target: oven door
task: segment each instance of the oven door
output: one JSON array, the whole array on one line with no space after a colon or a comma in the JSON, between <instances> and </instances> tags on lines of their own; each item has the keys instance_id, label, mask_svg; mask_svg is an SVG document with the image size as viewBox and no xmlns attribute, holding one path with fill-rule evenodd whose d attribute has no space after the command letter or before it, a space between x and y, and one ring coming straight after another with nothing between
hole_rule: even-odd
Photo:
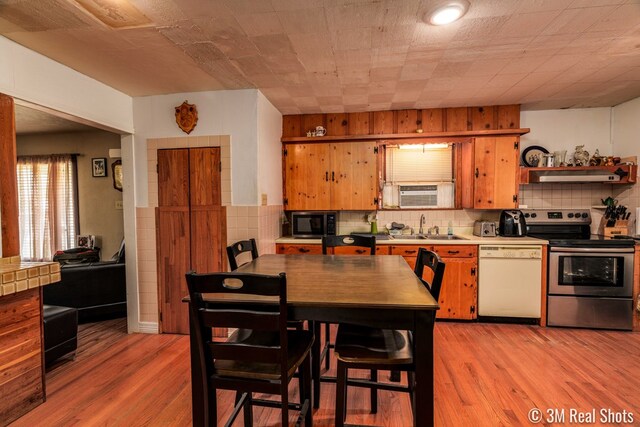
<instances>
[{"instance_id":1,"label":"oven door","mask_svg":"<svg viewBox=\"0 0 640 427\"><path fill-rule=\"evenodd\" d=\"M568 295L614 297L631 298L633 289L633 266L634 248L577 248L551 247L549 261L549 295Z\"/></svg>"}]
</instances>

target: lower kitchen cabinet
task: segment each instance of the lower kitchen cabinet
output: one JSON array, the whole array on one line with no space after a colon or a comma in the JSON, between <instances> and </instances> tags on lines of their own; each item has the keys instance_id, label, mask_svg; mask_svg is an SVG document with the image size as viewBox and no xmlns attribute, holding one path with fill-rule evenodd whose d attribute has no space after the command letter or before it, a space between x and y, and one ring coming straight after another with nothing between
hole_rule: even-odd
<instances>
[{"instance_id":1,"label":"lower kitchen cabinet","mask_svg":"<svg viewBox=\"0 0 640 427\"><path fill-rule=\"evenodd\" d=\"M477 318L477 245L434 245L424 246L402 245L391 245L391 254L403 256L411 268L414 268L418 251L420 247L437 252L446 266L442 287L439 300L440 309L437 313L437 318L470 320ZM432 279L430 270L425 269L424 279L428 281Z\"/></svg>"},{"instance_id":2,"label":"lower kitchen cabinet","mask_svg":"<svg viewBox=\"0 0 640 427\"><path fill-rule=\"evenodd\" d=\"M414 269L418 252L421 247L436 252L446 265L444 278L439 300L440 308L437 314L437 318L471 320L477 318L477 246L473 245L376 245L376 255L399 255L403 257L410 267ZM280 243L276 245L276 254L322 254L322 244L288 244ZM362 253L362 248L340 247L335 249L335 253L357 255ZM425 269L424 280L431 281L432 277L427 276L431 270Z\"/></svg>"}]
</instances>

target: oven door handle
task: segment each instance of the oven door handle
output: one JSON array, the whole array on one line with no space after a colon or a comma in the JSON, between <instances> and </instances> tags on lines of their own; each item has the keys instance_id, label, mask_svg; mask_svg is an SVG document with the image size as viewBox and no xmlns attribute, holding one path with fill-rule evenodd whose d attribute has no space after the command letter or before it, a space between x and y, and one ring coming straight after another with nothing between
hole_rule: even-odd
<instances>
[{"instance_id":1,"label":"oven door handle","mask_svg":"<svg viewBox=\"0 0 640 427\"><path fill-rule=\"evenodd\" d=\"M635 248L574 248L556 247L550 248L550 252L575 253L606 253L604 254L613 253L633 253Z\"/></svg>"}]
</instances>

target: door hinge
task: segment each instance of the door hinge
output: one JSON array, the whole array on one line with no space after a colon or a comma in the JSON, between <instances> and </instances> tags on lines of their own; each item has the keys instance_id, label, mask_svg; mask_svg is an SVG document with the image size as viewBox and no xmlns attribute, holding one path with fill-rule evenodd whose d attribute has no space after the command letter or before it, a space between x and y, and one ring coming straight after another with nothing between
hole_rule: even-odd
<instances>
[{"instance_id":1,"label":"door hinge","mask_svg":"<svg viewBox=\"0 0 640 427\"><path fill-rule=\"evenodd\" d=\"M219 166L219 172L223 171L222 170L222 165L220 161Z\"/></svg>"},{"instance_id":2,"label":"door hinge","mask_svg":"<svg viewBox=\"0 0 640 427\"><path fill-rule=\"evenodd\" d=\"M288 155L288 149L285 148L283 151L283 155L286 156Z\"/></svg>"},{"instance_id":3,"label":"door hinge","mask_svg":"<svg viewBox=\"0 0 640 427\"><path fill-rule=\"evenodd\" d=\"M519 146L519 142L517 141L515 141L514 144L514 149L515 149L517 150Z\"/></svg>"},{"instance_id":4,"label":"door hinge","mask_svg":"<svg viewBox=\"0 0 640 427\"><path fill-rule=\"evenodd\" d=\"M476 310L475 306L470 306L470 313L473 314L475 313L475 308Z\"/></svg>"},{"instance_id":5,"label":"door hinge","mask_svg":"<svg viewBox=\"0 0 640 427\"><path fill-rule=\"evenodd\" d=\"M474 267L472 268L471 269L471 275L474 276L476 275L476 268Z\"/></svg>"},{"instance_id":6,"label":"door hinge","mask_svg":"<svg viewBox=\"0 0 640 427\"><path fill-rule=\"evenodd\" d=\"M376 196L373 201L374 201L374 205L378 206L377 205L379 201L379 200Z\"/></svg>"},{"instance_id":7,"label":"door hinge","mask_svg":"<svg viewBox=\"0 0 640 427\"><path fill-rule=\"evenodd\" d=\"M288 205L288 198L284 198L283 200L283 204L286 205Z\"/></svg>"},{"instance_id":8,"label":"door hinge","mask_svg":"<svg viewBox=\"0 0 640 427\"><path fill-rule=\"evenodd\" d=\"M517 195L513 195L513 201L515 204L518 200L518 195L516 194Z\"/></svg>"},{"instance_id":9,"label":"door hinge","mask_svg":"<svg viewBox=\"0 0 640 427\"><path fill-rule=\"evenodd\" d=\"M377 154L379 152L379 148L377 147L378 146L374 147L374 154Z\"/></svg>"},{"instance_id":10,"label":"door hinge","mask_svg":"<svg viewBox=\"0 0 640 427\"><path fill-rule=\"evenodd\" d=\"M159 165L160 164L156 163L156 173L159 173Z\"/></svg>"},{"instance_id":11,"label":"door hinge","mask_svg":"<svg viewBox=\"0 0 640 427\"><path fill-rule=\"evenodd\" d=\"M478 178L479 176L479 170L477 167L475 170L475 177Z\"/></svg>"}]
</instances>

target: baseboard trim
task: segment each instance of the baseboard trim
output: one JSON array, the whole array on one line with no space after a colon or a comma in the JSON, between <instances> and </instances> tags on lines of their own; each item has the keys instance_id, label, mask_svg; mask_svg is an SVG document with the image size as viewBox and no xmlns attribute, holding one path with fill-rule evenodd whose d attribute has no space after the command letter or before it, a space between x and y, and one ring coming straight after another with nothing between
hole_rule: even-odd
<instances>
[{"instance_id":1,"label":"baseboard trim","mask_svg":"<svg viewBox=\"0 0 640 427\"><path fill-rule=\"evenodd\" d=\"M139 322L138 325L138 333L158 334L159 332L159 326L157 322Z\"/></svg>"}]
</instances>

